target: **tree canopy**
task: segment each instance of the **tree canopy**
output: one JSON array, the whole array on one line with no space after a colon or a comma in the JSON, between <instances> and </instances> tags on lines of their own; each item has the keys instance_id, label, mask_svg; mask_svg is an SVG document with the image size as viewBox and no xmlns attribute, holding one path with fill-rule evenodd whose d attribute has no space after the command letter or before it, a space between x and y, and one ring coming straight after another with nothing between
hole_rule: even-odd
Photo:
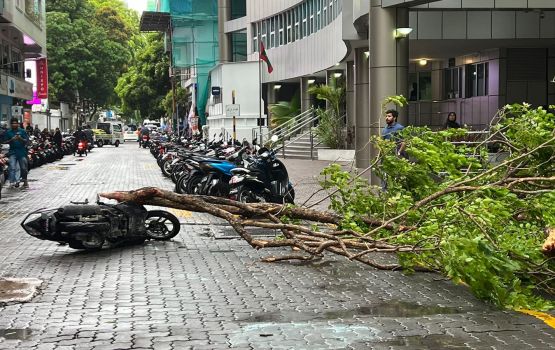
<instances>
[{"instance_id":1,"label":"tree canopy","mask_svg":"<svg viewBox=\"0 0 555 350\"><path fill-rule=\"evenodd\" d=\"M138 32L138 17L119 0L53 0L47 2L47 26L48 30L47 47L49 53L50 99L55 102L60 101L75 103L78 97L89 100L91 105L108 107L117 101L114 91L118 78L125 70L130 57L130 41Z\"/></svg>"},{"instance_id":2,"label":"tree canopy","mask_svg":"<svg viewBox=\"0 0 555 350\"><path fill-rule=\"evenodd\" d=\"M133 58L126 72L119 78L115 90L121 101L121 110L124 115L132 115L135 110L139 111L142 118L156 119L166 115L166 107L164 103L166 96L171 89L170 79L168 74L169 68L169 58L165 51L161 35L157 34L148 34L135 37L131 44L132 50L131 54Z\"/></svg>"}]
</instances>

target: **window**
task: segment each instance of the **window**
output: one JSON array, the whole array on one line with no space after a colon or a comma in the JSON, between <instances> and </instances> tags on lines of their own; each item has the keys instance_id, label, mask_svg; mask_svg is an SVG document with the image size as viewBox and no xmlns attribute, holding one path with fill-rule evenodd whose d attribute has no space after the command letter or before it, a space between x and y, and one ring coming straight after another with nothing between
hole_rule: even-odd
<instances>
[{"instance_id":1,"label":"window","mask_svg":"<svg viewBox=\"0 0 555 350\"><path fill-rule=\"evenodd\" d=\"M281 46L285 44L284 35L285 35L284 30L285 24L284 22L285 18L285 14L281 14L276 18L278 18L279 38L279 42L277 46Z\"/></svg>"},{"instance_id":2,"label":"window","mask_svg":"<svg viewBox=\"0 0 555 350\"><path fill-rule=\"evenodd\" d=\"M252 27L253 33L253 52L258 52L259 48L258 38L259 32L259 23L255 23Z\"/></svg>"},{"instance_id":3,"label":"window","mask_svg":"<svg viewBox=\"0 0 555 350\"><path fill-rule=\"evenodd\" d=\"M270 41L268 46L271 48L275 47L275 25L276 19L277 18L273 17L269 19L270 25L269 24L270 30Z\"/></svg>"},{"instance_id":4,"label":"window","mask_svg":"<svg viewBox=\"0 0 555 350\"><path fill-rule=\"evenodd\" d=\"M300 35L300 7L296 7L294 10L295 19L294 30L294 34L295 40L299 40L301 38Z\"/></svg>"},{"instance_id":5,"label":"window","mask_svg":"<svg viewBox=\"0 0 555 350\"><path fill-rule=\"evenodd\" d=\"M292 23L293 25L292 16L292 11L288 11L286 14L287 22L287 30L286 34L287 38L287 43L289 43L293 41L294 40L292 32Z\"/></svg>"},{"instance_id":6,"label":"window","mask_svg":"<svg viewBox=\"0 0 555 350\"><path fill-rule=\"evenodd\" d=\"M451 99L462 98L462 67L456 67L450 68L445 70L445 80L444 87L445 85L444 98L447 99Z\"/></svg>"},{"instance_id":7,"label":"window","mask_svg":"<svg viewBox=\"0 0 555 350\"><path fill-rule=\"evenodd\" d=\"M333 0L331 0L329 1L328 16L329 16L328 23L331 23L333 21L334 17L334 9Z\"/></svg>"},{"instance_id":8,"label":"window","mask_svg":"<svg viewBox=\"0 0 555 350\"><path fill-rule=\"evenodd\" d=\"M267 23L264 19L261 23L261 40L264 45L267 45L267 41L266 40L267 36L266 31L267 33Z\"/></svg>"},{"instance_id":9,"label":"window","mask_svg":"<svg viewBox=\"0 0 555 350\"><path fill-rule=\"evenodd\" d=\"M322 5L321 0L316 0L316 26L315 31L317 31L321 29L322 28L321 23L321 9Z\"/></svg>"},{"instance_id":10,"label":"window","mask_svg":"<svg viewBox=\"0 0 555 350\"><path fill-rule=\"evenodd\" d=\"M11 73L14 75L18 77L22 77L23 75L23 66L22 57L20 52L15 50L12 50L12 62Z\"/></svg>"},{"instance_id":11,"label":"window","mask_svg":"<svg viewBox=\"0 0 555 350\"><path fill-rule=\"evenodd\" d=\"M8 44L4 42L2 45L2 70L7 71L11 70L10 69L9 65L10 59L10 49Z\"/></svg>"},{"instance_id":12,"label":"window","mask_svg":"<svg viewBox=\"0 0 555 350\"><path fill-rule=\"evenodd\" d=\"M466 98L481 96L488 96L488 83L489 65L486 61L485 63L472 64L466 65Z\"/></svg>"},{"instance_id":13,"label":"window","mask_svg":"<svg viewBox=\"0 0 555 350\"><path fill-rule=\"evenodd\" d=\"M409 74L409 101L427 100L431 100L432 95L431 76L431 72L423 72L413 73Z\"/></svg>"},{"instance_id":14,"label":"window","mask_svg":"<svg viewBox=\"0 0 555 350\"><path fill-rule=\"evenodd\" d=\"M308 35L310 35L316 31L314 27L315 22L314 7L314 1L316 0L310 0L309 5L309 16L308 31Z\"/></svg>"},{"instance_id":15,"label":"window","mask_svg":"<svg viewBox=\"0 0 555 350\"><path fill-rule=\"evenodd\" d=\"M301 38L305 38L303 37L307 36L307 13L306 2L305 2L300 5L301 12L301 16L302 21L301 28Z\"/></svg>"},{"instance_id":16,"label":"window","mask_svg":"<svg viewBox=\"0 0 555 350\"><path fill-rule=\"evenodd\" d=\"M326 26L328 24L327 17L327 0L324 0L324 4L322 14L322 28Z\"/></svg>"}]
</instances>

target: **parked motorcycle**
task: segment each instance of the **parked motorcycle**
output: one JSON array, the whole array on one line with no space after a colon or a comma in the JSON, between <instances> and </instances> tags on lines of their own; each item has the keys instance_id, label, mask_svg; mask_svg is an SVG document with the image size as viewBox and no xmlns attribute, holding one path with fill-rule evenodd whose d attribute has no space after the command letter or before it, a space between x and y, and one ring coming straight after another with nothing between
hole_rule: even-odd
<instances>
[{"instance_id":1,"label":"parked motorcycle","mask_svg":"<svg viewBox=\"0 0 555 350\"><path fill-rule=\"evenodd\" d=\"M107 204L97 200L96 205L89 205L87 201L83 203L76 203L55 209L44 209L33 212L26 216L21 225L28 234L39 239L67 243L72 249L96 250L101 249L107 241L111 247L132 244L140 244L147 240L165 241L174 237L180 232L180 224L178 218L168 212L157 210L147 211L144 206L131 202L116 204Z\"/></svg>"},{"instance_id":2,"label":"parked motorcycle","mask_svg":"<svg viewBox=\"0 0 555 350\"><path fill-rule=\"evenodd\" d=\"M246 203L264 202L268 202L281 204L286 203L294 204L295 193L292 185L289 180L288 173L285 166L276 156L276 151L263 147L258 151L258 156L253 158L247 168L238 168L231 170L233 176L230 181L230 199ZM275 135L271 140L274 142L278 141Z\"/></svg>"}]
</instances>

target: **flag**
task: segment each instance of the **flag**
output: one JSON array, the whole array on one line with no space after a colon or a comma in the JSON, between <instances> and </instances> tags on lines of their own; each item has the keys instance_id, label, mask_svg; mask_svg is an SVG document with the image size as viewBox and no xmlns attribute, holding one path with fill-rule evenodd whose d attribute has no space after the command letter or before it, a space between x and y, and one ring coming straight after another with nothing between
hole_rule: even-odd
<instances>
[{"instance_id":1,"label":"flag","mask_svg":"<svg viewBox=\"0 0 555 350\"><path fill-rule=\"evenodd\" d=\"M268 71L270 74L273 72L273 66L272 66L268 57L265 49L264 44L261 40L260 45L260 52L259 59L265 62L266 62Z\"/></svg>"}]
</instances>

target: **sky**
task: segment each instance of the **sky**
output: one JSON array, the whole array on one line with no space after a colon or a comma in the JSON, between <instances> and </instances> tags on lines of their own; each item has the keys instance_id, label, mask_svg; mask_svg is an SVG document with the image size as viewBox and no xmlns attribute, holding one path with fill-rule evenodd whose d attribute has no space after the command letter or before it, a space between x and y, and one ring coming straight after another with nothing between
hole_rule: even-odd
<instances>
[{"instance_id":1,"label":"sky","mask_svg":"<svg viewBox=\"0 0 555 350\"><path fill-rule=\"evenodd\" d=\"M128 6L128 7L136 10L137 12L138 10L139 16L146 8L146 0L127 0Z\"/></svg>"}]
</instances>

